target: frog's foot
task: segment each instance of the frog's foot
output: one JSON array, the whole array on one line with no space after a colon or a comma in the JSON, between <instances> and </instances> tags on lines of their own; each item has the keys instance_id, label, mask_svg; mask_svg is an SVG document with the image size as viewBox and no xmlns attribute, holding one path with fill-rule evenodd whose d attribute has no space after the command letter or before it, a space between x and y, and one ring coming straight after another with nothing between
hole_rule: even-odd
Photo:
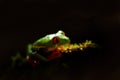
<instances>
[{"instance_id":1,"label":"frog's foot","mask_svg":"<svg viewBox=\"0 0 120 80\"><path fill-rule=\"evenodd\" d=\"M54 48L56 49L51 53L50 54L48 57L48 60L52 60L55 59L63 57L62 56L62 55L58 48Z\"/></svg>"},{"instance_id":2,"label":"frog's foot","mask_svg":"<svg viewBox=\"0 0 120 80\"><path fill-rule=\"evenodd\" d=\"M41 63L37 60L35 60L33 56L28 56L26 57L28 61L32 66L34 68Z\"/></svg>"}]
</instances>

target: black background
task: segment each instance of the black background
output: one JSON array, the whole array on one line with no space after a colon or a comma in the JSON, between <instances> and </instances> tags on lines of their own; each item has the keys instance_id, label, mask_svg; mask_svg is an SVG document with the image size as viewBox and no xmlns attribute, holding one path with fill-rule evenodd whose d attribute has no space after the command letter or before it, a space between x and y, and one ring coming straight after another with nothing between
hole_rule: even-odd
<instances>
[{"instance_id":1,"label":"black background","mask_svg":"<svg viewBox=\"0 0 120 80\"><path fill-rule=\"evenodd\" d=\"M17 77L20 73L16 71L15 70L13 75L12 72L8 66L10 63L10 57L15 54L18 50L21 51L25 51L25 49L28 43L32 43L33 42L37 39L44 36L45 35L50 33L54 33L61 29L61 30L65 31L68 36L70 37L73 42L80 42L86 39L90 39L102 46L101 53L101 57L100 55L98 59L96 56L96 64L91 64L91 63L84 65L80 65L83 67L75 67L76 69L71 70L71 72L64 74L60 73L62 74L52 76L52 78L47 78L47 80L56 80L60 79L67 80L71 79L90 80L119 80L120 78L120 64L119 43L120 37L119 39L120 20L119 1L115 0L108 1L106 0L102 0L94 1L96 0L88 1L90 0L85 0L78 2L72 1L68 1L60 0L62 1L52 0L47 0L41 1L37 0L31 1L33 0L23 0L25 1L19 0L13 0L9 1L1 0L0 3L0 71L1 77L0 75L0 80L12 80L17 79ZM25 79L35 80L39 80L39 74L36 75L28 78L29 75L23 74L25 75L21 78L19 75L19 80Z\"/></svg>"}]
</instances>

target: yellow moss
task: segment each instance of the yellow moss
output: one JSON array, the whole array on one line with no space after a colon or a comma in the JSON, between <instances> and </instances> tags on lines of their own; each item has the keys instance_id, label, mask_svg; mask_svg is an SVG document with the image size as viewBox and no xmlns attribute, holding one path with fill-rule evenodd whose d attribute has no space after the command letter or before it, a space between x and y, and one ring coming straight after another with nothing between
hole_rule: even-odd
<instances>
[{"instance_id":1,"label":"yellow moss","mask_svg":"<svg viewBox=\"0 0 120 80\"><path fill-rule=\"evenodd\" d=\"M93 43L91 42L93 41L87 40L85 42L77 44L78 43L72 44L68 45L70 46L64 46L63 44L64 48L65 51L62 52L67 52L65 53L75 51L79 49L79 50L83 51L85 49L89 47L95 47L95 44Z\"/></svg>"},{"instance_id":2,"label":"yellow moss","mask_svg":"<svg viewBox=\"0 0 120 80\"><path fill-rule=\"evenodd\" d=\"M86 40L85 42L77 44L78 43L64 45L58 46L57 45L58 50L62 52L69 53L73 51L81 50L82 51L87 48L89 47L93 47L94 48L95 47L95 43L94 43L90 40ZM44 46L35 46L34 48L41 49L39 48L44 48ZM56 48L56 47L55 46L55 48ZM54 49L53 48L53 50L54 50Z\"/></svg>"}]
</instances>

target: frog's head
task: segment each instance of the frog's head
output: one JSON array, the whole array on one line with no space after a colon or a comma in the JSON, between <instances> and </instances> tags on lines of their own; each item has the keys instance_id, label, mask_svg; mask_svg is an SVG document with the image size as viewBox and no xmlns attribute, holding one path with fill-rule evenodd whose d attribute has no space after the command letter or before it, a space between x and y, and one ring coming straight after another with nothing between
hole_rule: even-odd
<instances>
[{"instance_id":1,"label":"frog's head","mask_svg":"<svg viewBox=\"0 0 120 80\"><path fill-rule=\"evenodd\" d=\"M66 44L70 43L70 41L69 37L66 36L64 31L60 30L58 32L53 34L49 34L45 36L44 37L39 39L35 42L32 44L35 46L43 46L48 47L57 45L59 45L57 46Z\"/></svg>"}]
</instances>

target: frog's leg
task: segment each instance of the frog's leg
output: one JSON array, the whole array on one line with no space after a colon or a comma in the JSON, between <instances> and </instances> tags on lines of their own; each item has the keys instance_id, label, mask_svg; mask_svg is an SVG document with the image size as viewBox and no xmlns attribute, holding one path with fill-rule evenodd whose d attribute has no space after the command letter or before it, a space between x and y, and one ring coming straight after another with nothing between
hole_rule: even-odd
<instances>
[{"instance_id":1,"label":"frog's leg","mask_svg":"<svg viewBox=\"0 0 120 80\"><path fill-rule=\"evenodd\" d=\"M32 44L28 44L27 49L27 55L33 54L32 48Z\"/></svg>"},{"instance_id":2,"label":"frog's leg","mask_svg":"<svg viewBox=\"0 0 120 80\"><path fill-rule=\"evenodd\" d=\"M17 64L19 66L28 61L27 60L26 58L21 58L23 57L19 54L21 53L18 53L14 56L12 56L12 67L15 67ZM32 45L30 43L27 48L27 55L30 55L32 52Z\"/></svg>"},{"instance_id":3,"label":"frog's leg","mask_svg":"<svg viewBox=\"0 0 120 80\"><path fill-rule=\"evenodd\" d=\"M28 62L33 66L31 67L35 67L41 63L41 61L45 62L49 60L48 59L41 55L39 54L41 53L37 53L36 49L34 52L32 49L33 48L32 44L29 44L27 50L27 57L26 58ZM38 50L39 50L39 49L38 48Z\"/></svg>"},{"instance_id":4,"label":"frog's leg","mask_svg":"<svg viewBox=\"0 0 120 80\"><path fill-rule=\"evenodd\" d=\"M27 48L27 52L26 59L28 62L29 63L33 66L31 67L34 67L39 64L39 62L33 59L33 54L34 56L36 52L33 52L32 48L32 44L28 44Z\"/></svg>"},{"instance_id":5,"label":"frog's leg","mask_svg":"<svg viewBox=\"0 0 120 80\"><path fill-rule=\"evenodd\" d=\"M17 52L16 56L12 56L12 67L15 67L15 65L21 66L22 64L26 62L26 60L27 59L23 58L22 57L19 52L18 54ZM17 62L18 61L20 62Z\"/></svg>"}]
</instances>

